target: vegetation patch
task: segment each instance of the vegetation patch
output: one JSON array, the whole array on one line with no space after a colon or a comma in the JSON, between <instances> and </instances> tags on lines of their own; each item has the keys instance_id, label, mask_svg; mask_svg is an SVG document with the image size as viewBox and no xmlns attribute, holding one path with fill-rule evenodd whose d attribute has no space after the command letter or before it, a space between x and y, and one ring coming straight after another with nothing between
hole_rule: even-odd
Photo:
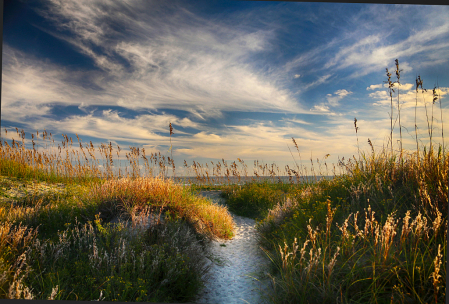
<instances>
[{"instance_id":1,"label":"vegetation patch","mask_svg":"<svg viewBox=\"0 0 449 304\"><path fill-rule=\"evenodd\" d=\"M83 144L77 136L80 149L73 149L73 140L65 135L62 148L39 151L35 148L39 133L32 135L32 148L26 148L25 133L16 129L20 141L0 141L0 297L14 299L102 300L110 301L185 302L193 300L203 285L203 279L208 270L204 257L214 260L207 249L208 241L215 238L230 239L234 232L234 224L228 209L195 194L199 190L221 189L230 210L236 214L256 219L260 245L272 262L270 274L275 291L268 295L272 303L443 303L446 295L446 275L449 154L444 144L437 145L433 142L434 104L440 99L434 87L431 117L427 116L429 140L427 147L419 141L415 122L416 151L403 150L399 90L397 96L397 119L400 129L397 149L393 143L393 117L390 113L391 130L387 145L380 151L375 151L370 139L371 152L361 152L346 161L342 159L337 166L345 173L337 176L335 165L333 179L320 178L328 173L326 161L311 161L313 176L309 176L297 162L293 167L286 166L288 180L281 180L279 166L254 163L254 177L248 176L248 167L241 159L228 165L225 160L203 165L195 162L191 168L199 182L190 186L182 186L167 178L170 167L175 171L173 158L156 154L146 155L144 149L133 148L125 155L129 165L121 167L120 148L102 144L98 151L103 158L97 160L93 144ZM397 81L393 82L387 69L387 83L393 109L393 94L400 78L399 62L395 61ZM419 75L416 80L416 93L424 91ZM53 138L45 132L40 134L45 144ZM291 138L301 158L297 141ZM354 126L357 137L358 128L355 117Z\"/></svg>"}]
</instances>

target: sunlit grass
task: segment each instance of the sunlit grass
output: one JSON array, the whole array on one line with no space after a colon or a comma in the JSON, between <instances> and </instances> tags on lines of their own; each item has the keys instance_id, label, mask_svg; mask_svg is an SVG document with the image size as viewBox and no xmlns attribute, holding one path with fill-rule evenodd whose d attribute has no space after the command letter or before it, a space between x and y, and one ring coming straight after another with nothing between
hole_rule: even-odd
<instances>
[{"instance_id":1,"label":"sunlit grass","mask_svg":"<svg viewBox=\"0 0 449 304\"><path fill-rule=\"evenodd\" d=\"M232 188L229 196L239 199L255 194L252 200L239 200L240 204L236 206L244 212L247 205L259 210L257 214L267 214L258 224L258 230L261 234L259 242L272 262L271 276L275 292L266 294L273 303L444 303L446 295L445 285L447 253L447 225L449 152L441 145L437 146L432 143L432 131L433 117L428 117L430 142L428 146L417 143L416 151L402 150L402 133L398 153L390 146L394 139L391 131L389 145L380 152L375 152L371 142L372 151L368 153L359 152L359 156L338 164L347 172L330 180L323 180L314 184L306 184L284 191L282 200L271 195L273 187L265 185L248 185ZM422 83L417 77L417 92ZM267 193L260 200L257 193ZM390 89L394 86L389 74ZM433 104L439 99L434 93ZM353 124L357 134L357 119Z\"/></svg>"},{"instance_id":2,"label":"sunlit grass","mask_svg":"<svg viewBox=\"0 0 449 304\"><path fill-rule=\"evenodd\" d=\"M447 275L444 263L446 259L447 203L447 180L449 152L443 161L443 157L423 155L419 168L414 167L416 156L404 157L406 165L388 160L388 164L375 169L374 164L380 165L381 158L372 163L367 162L353 164L348 174L332 181L324 181L311 187L301 195L290 194L289 199L280 202L268 212L268 216L259 223L258 229L262 234L260 242L273 262L273 279L277 292L271 297L274 303L333 303L337 302L372 303L401 303L413 301L425 303L444 303L446 291L443 278ZM441 170L428 175L425 181L418 182L415 176L422 179L421 172L431 172L430 165Z\"/></svg>"},{"instance_id":3,"label":"sunlit grass","mask_svg":"<svg viewBox=\"0 0 449 304\"><path fill-rule=\"evenodd\" d=\"M97 202L100 209L105 211L101 212L109 217L125 214L129 216L133 210L149 208L171 214L178 219L184 219L191 223L199 233L213 237L228 238L232 237L233 225L232 217L229 214L226 207L211 204L207 199L196 196L191 192L189 188L174 184L171 180L166 180L158 178L143 178L133 179L126 178L108 181L93 188L91 192L88 194L89 200Z\"/></svg>"},{"instance_id":4,"label":"sunlit grass","mask_svg":"<svg viewBox=\"0 0 449 304\"><path fill-rule=\"evenodd\" d=\"M31 144L26 142L24 132L17 129L15 136L19 141L0 141L0 298L129 301L191 301L201 288L203 275L208 271L204 258L210 254L207 248L208 240L218 237L228 239L233 237L234 224L227 208L215 204L197 194L199 190L221 190L231 212L257 219L258 241L272 262L270 274L275 291L266 294L273 303L443 303L445 296L448 188L449 154L443 145L435 145L433 131L434 118L428 116L430 144L426 147L418 141L416 125L416 151L403 150L401 131L398 151L393 148L393 115L388 145L380 151L375 151L370 140L371 152L358 151L357 156L328 168L326 161L328 154L320 161L311 161L309 172L302 163L299 148L293 137L293 143L297 150L299 163L292 152L294 165L283 170L276 165L254 162L252 169L242 159L229 163L224 160L202 164L195 162L190 166L184 161L184 168L193 179L185 187L168 178L171 172L176 176L173 158L154 153L147 155L144 149L133 147L124 155L120 146L84 144L78 136L76 145L68 136L56 147L52 135L45 132L32 134ZM395 86L387 70L389 90ZM415 90L422 89L422 81L418 76ZM438 99L434 93L432 108ZM333 179L319 179L333 174ZM357 136L357 119L353 121ZM398 117L401 113L398 95ZM281 176L288 176L288 181L282 181Z\"/></svg>"},{"instance_id":5,"label":"sunlit grass","mask_svg":"<svg viewBox=\"0 0 449 304\"><path fill-rule=\"evenodd\" d=\"M193 299L204 284L204 276L209 268L206 263L207 257L212 258L207 248L209 240L217 237L230 239L233 235L234 223L226 207L214 204L209 200L195 194L191 187L183 187L164 177L166 159L152 155L152 168L143 151L135 150L125 156L131 162L129 167L113 171L110 146L100 146L99 151L106 159L96 159L94 145L87 145L79 150L72 148L72 140L65 136L56 154L50 149L37 150L34 143L37 138L33 135L33 150L25 147L25 133L17 131L23 141L10 143L3 141L0 147L0 221L2 225L0 241L1 298L21 299L97 300L120 301L152 301L185 302ZM141 156L146 165L146 178L136 164L137 155ZM141 224L157 215L165 220L145 226ZM156 161L160 170L158 178L152 175ZM83 160L79 159L80 151L87 157ZM43 132L43 141L48 140L47 134ZM114 224L108 222L115 218Z\"/></svg>"}]
</instances>

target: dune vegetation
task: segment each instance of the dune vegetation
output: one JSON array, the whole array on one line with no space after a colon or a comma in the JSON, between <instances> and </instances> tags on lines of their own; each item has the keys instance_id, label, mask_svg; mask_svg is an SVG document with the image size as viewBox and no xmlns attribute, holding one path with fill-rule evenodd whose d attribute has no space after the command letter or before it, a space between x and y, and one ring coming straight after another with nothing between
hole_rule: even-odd
<instances>
[{"instance_id":1,"label":"dune vegetation","mask_svg":"<svg viewBox=\"0 0 449 304\"><path fill-rule=\"evenodd\" d=\"M274 303L444 303L446 298L447 229L449 169L449 153L444 146L444 132L440 131L443 144L435 145L432 141L434 117L427 116L429 140L427 147L419 141L415 122L416 142L416 151L402 150L402 133L400 133L399 148L393 148L393 116L388 146L377 152L368 138L371 149L368 153L360 152L358 156L338 164L345 173L313 183L304 182L299 184L261 183L242 186L229 185L223 191L231 211L258 219L259 243L271 260L273 265L270 274L275 291L265 295ZM433 100L428 103L432 108L441 102L434 87ZM389 93L394 93L394 84L387 69ZM416 92L424 91L419 75L416 81ZM397 83L400 77L399 64L396 60ZM397 92L398 112L400 117L399 96ZM356 135L358 130L356 118L354 125ZM441 130L443 130L443 118L441 114ZM292 139L297 148L296 140Z\"/></svg>"},{"instance_id":2,"label":"dune vegetation","mask_svg":"<svg viewBox=\"0 0 449 304\"><path fill-rule=\"evenodd\" d=\"M61 143L56 145L51 133L43 132L31 134L31 141L26 140L25 132L17 129L12 140L0 140L0 278L0 298L168 302L190 302L202 287L208 268L204 258L210 256L207 245L212 238L233 238L234 223L229 212L257 219L260 245L272 263L268 274L274 291L261 291L273 303L444 303L446 293L447 229L449 153L444 145L444 133L441 133L442 144L436 145L432 131L434 122L433 107L441 103L435 87L432 102L432 115L427 117L430 141L426 146L419 140L416 126L416 151L403 150L401 131L398 148L393 145L393 116L389 141L382 150L376 151L368 138L371 149L333 166L333 178L319 178L329 174L326 158L313 164L310 172L297 163L281 172L278 166L255 162L252 172L241 158L229 164L224 160L202 164L184 165L195 179L187 184L178 183L167 176L177 174L173 158L153 153L148 156L143 148L130 147L123 158L119 145L103 144L95 148L92 142L84 144L78 136L76 143L66 135ZM396 60L396 83L391 80L392 74L387 71L387 83L391 98L391 107L397 107L400 128L400 95L397 91L397 106L393 98L400 76L399 64ZM219 189L227 200L227 207L217 205L197 194L200 189ZM416 78L416 92L424 91L420 77ZM296 140L292 138L293 144L300 153ZM358 129L356 118L354 124L356 136Z\"/></svg>"},{"instance_id":3,"label":"dune vegetation","mask_svg":"<svg viewBox=\"0 0 449 304\"><path fill-rule=\"evenodd\" d=\"M16 130L22 141L2 142L0 148L0 265L2 274L0 278L0 297L14 299L100 300L113 301L184 302L192 300L203 285L203 276L207 274L208 268L205 258L210 255L207 249L208 241L217 237L227 239L233 236L234 223L227 209L195 194L191 188L179 185L161 175L145 177L132 170L116 176L112 170L111 154L102 146L97 151L103 153L106 170L100 170L100 161L95 158L95 149L92 144L75 151L71 145L73 141L66 136L54 154L49 148L38 151L35 140L39 134L33 135L32 149L25 147L25 133ZM41 135L44 140L54 142L45 132ZM127 155L132 163L136 159ZM74 155L78 157L75 165ZM84 154L79 158L79 151Z\"/></svg>"}]
</instances>

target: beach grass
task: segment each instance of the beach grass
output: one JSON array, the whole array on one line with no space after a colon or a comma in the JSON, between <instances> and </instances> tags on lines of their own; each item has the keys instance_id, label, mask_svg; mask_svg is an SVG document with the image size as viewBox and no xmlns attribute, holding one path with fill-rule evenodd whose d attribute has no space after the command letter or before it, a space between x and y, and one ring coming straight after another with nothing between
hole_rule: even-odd
<instances>
[{"instance_id":1,"label":"beach grass","mask_svg":"<svg viewBox=\"0 0 449 304\"><path fill-rule=\"evenodd\" d=\"M444 133L441 133L443 144L432 144L432 131L433 117L427 117L429 128L429 145L423 145L416 136L417 147L415 151L402 150L402 133L398 150L390 146L393 141L392 134L388 145L377 153L369 140L372 149L367 153L359 150L358 156L338 164L346 172L329 180L325 179L314 183L305 183L289 188L275 184L267 185L262 183L251 185L229 186L226 194L244 214L258 218L259 243L271 261L270 275L274 292L265 294L272 303L445 303L446 295L447 230L449 167L449 153L444 145ZM418 77L416 83L416 91L422 89L422 80ZM389 88L394 87L387 69ZM356 135L358 128L356 118L354 124ZM434 88L433 105L437 100ZM257 211L246 213L249 208ZM396 61L397 71L400 64Z\"/></svg>"},{"instance_id":2,"label":"beach grass","mask_svg":"<svg viewBox=\"0 0 449 304\"><path fill-rule=\"evenodd\" d=\"M0 280L0 298L16 299L100 300L113 301L186 302L193 300L203 286L209 268L205 258L212 258L207 246L210 240L218 237L226 239L233 236L234 223L227 209L199 196L190 187L178 185L163 176L142 176L137 168L125 169L126 176L109 168L102 172L100 163L110 162L110 156L102 146L96 152L92 145L76 151L70 145L71 138L65 137L59 149L36 149L33 135L33 149L25 147L25 133L16 131L23 141L2 142L0 153L1 190L0 195L0 266L2 273ZM84 149L89 159L75 158ZM95 159L95 152L106 155L107 159ZM133 152L126 157L134 162Z\"/></svg>"},{"instance_id":3,"label":"beach grass","mask_svg":"<svg viewBox=\"0 0 449 304\"><path fill-rule=\"evenodd\" d=\"M418 169L415 155L405 158L407 165L401 165L386 158L391 170L375 169L374 164L382 161L374 158L375 162L359 164L355 163L348 174L330 181L323 181L307 188L300 194L292 192L289 197L268 211L268 216L259 222L258 230L261 234L260 243L272 261L272 275L275 293L270 295L273 303L445 303L445 294L447 227L447 180L449 152L443 161L442 155L422 155ZM422 181L422 172L433 172Z\"/></svg>"},{"instance_id":4,"label":"beach grass","mask_svg":"<svg viewBox=\"0 0 449 304\"><path fill-rule=\"evenodd\" d=\"M24 131L16 130L12 141L0 140L0 273L0 298L168 302L187 302L195 298L204 283L203 278L208 272L204 257L209 256L208 241L215 238L233 238L234 224L229 212L256 219L260 245L271 262L270 276L274 290L262 292L273 303L443 303L445 299L449 154L445 146L442 132L442 144L436 144L433 131L434 117L427 117L429 142L426 146L419 141L415 117L416 150L403 150L401 131L398 148L393 145L393 118L391 114L391 130L387 146L376 152L370 140L371 152L358 151L358 155L333 166L333 178L319 179L330 175L325 155L322 161L312 162L309 171L293 157L294 165L283 170L276 165L255 161L252 170L241 158L231 163L224 160L202 164L195 162L190 166L184 160L184 166L192 180L182 185L168 178L170 172L176 173L173 156L167 157L158 153L147 154L143 148L131 147L127 152L109 142L95 148L92 142L84 144L77 135L77 143L64 134L63 141L56 146L52 134L45 131L31 135L31 142L27 144ZM227 208L215 204L197 194L202 190L221 190L227 202ZM388 88L393 94L400 77L399 64L396 60L397 81L393 82L387 69ZM416 78L416 91L423 90L421 78ZM298 142L291 138L301 160ZM358 125L354 118L354 126L358 144ZM433 107L439 100L434 90ZM148 227L151 216L157 221ZM397 90L399 117L401 107ZM391 94L391 109L395 105Z\"/></svg>"}]
</instances>

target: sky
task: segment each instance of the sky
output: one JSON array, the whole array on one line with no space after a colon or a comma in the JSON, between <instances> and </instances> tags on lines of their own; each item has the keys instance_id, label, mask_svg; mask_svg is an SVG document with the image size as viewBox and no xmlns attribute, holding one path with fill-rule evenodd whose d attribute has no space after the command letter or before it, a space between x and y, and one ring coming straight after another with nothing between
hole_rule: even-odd
<instances>
[{"instance_id":1,"label":"sky","mask_svg":"<svg viewBox=\"0 0 449 304\"><path fill-rule=\"evenodd\" d=\"M52 0L44 1L5 1L4 10L1 115L3 140L15 137L15 126L29 134L43 130L56 135L66 134L75 139L77 134L84 142L119 144L125 151L129 146L145 148L147 154L157 152L174 158L178 174L182 174L184 160L190 165L194 160L199 163L243 160L251 168L254 161L292 167L301 158L304 165L310 166L310 158L337 164L339 159L357 156L359 151L370 153L369 138L376 152L389 144L391 113L394 124L393 147L399 149L398 91L404 149L416 150L415 129L415 111L420 145L429 144L428 127L432 126L434 143L442 142L442 128L447 134L449 79L449 6L375 4L315 3L302 2L205 0L159 1ZM386 68L392 73L391 80L396 82L395 59L399 59L400 86L396 85L392 101L388 92ZM427 91L415 93L415 79L419 74ZM432 90L437 84L439 99L433 104ZM291 140L296 139L299 153ZM170 138L169 123L174 127ZM357 134L353 118L357 119Z\"/></svg>"}]
</instances>

